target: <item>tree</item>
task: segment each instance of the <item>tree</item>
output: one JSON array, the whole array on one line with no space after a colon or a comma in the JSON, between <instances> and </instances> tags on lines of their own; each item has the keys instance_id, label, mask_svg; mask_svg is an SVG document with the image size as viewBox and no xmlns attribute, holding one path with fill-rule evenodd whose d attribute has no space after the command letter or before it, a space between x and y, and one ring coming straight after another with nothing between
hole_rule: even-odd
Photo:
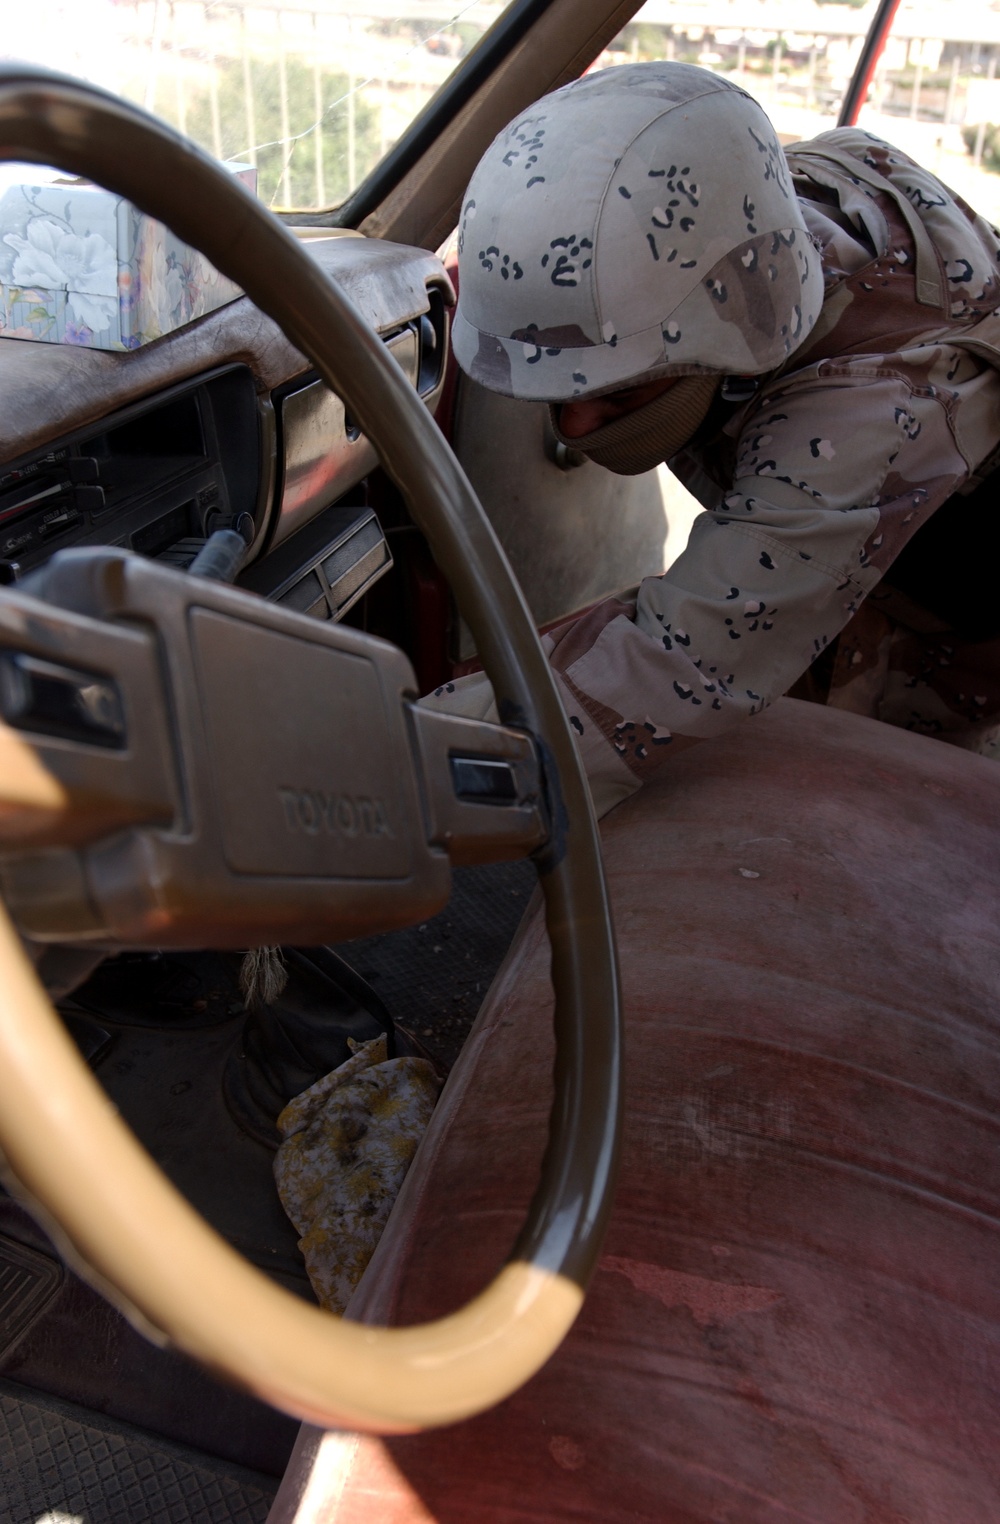
<instances>
[{"instance_id":1,"label":"tree","mask_svg":"<svg viewBox=\"0 0 1000 1524\"><path fill-rule=\"evenodd\" d=\"M252 145L257 148L258 194L264 202L306 207L317 206L316 80L312 65L291 55L285 59L289 143L283 143L280 63L275 59L251 59L249 65L256 145L248 141L248 117L243 60L217 60L216 87L222 158L246 161ZM320 88L322 105L321 158L324 199L328 205L342 201L350 191L350 134L347 75L320 69ZM378 160L380 148L376 109L358 92L353 99L354 183L359 183ZM184 125L189 136L211 152L215 152L212 93L207 86L187 94ZM287 173L289 190L287 197L281 189L282 176Z\"/></svg>"}]
</instances>

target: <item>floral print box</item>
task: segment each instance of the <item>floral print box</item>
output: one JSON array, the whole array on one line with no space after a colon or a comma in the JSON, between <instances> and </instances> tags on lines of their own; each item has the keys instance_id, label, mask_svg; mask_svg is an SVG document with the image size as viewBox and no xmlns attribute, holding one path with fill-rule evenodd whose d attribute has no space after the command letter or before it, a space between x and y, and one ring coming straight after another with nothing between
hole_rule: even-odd
<instances>
[{"instance_id":1,"label":"floral print box","mask_svg":"<svg viewBox=\"0 0 1000 1524\"><path fill-rule=\"evenodd\" d=\"M205 257L177 239L167 228L136 210L129 202L93 185L58 183L12 185L0 199L0 337L73 344L111 350L134 349L182 326L240 296L239 288L215 269ZM255 191L256 171L247 165L228 165L234 174Z\"/></svg>"}]
</instances>

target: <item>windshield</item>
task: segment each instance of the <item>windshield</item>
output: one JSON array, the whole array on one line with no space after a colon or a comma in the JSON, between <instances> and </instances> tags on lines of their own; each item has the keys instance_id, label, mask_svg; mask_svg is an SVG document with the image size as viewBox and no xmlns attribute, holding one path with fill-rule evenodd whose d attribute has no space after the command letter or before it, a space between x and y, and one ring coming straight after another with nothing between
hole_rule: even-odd
<instances>
[{"instance_id":1,"label":"windshield","mask_svg":"<svg viewBox=\"0 0 1000 1524\"><path fill-rule=\"evenodd\" d=\"M833 128L877 9L876 0L777 0L766 6L744 0L708 7L703 0L649 0L595 63L595 68L644 59L675 59L705 67L739 81L764 107L785 145ZM996 0L902 0L858 118L859 126L894 144L932 171L994 223L1000 220L1000 8Z\"/></svg>"},{"instance_id":2,"label":"windshield","mask_svg":"<svg viewBox=\"0 0 1000 1524\"><path fill-rule=\"evenodd\" d=\"M259 5L236 0L33 0L31 28L20 28L8 54L84 78L138 103L175 126L221 160L242 162L256 168L258 195L274 209L316 210L339 204L362 181L506 7L504 0L476 0L450 5L433 0L413 0L403 9L393 0L270 0ZM4 183L11 183L10 168L3 166Z\"/></svg>"},{"instance_id":3,"label":"windshield","mask_svg":"<svg viewBox=\"0 0 1000 1524\"><path fill-rule=\"evenodd\" d=\"M507 7L504 0L189 0L33 0L31 19L6 46L10 54L88 79L152 110L222 160L244 163L256 171L259 197L273 209L314 211L337 206L362 182ZM648 0L592 67L599 68L639 59L676 58L738 78L761 101L786 144L832 127L876 9L876 0L733 0L713 8L701 0ZM924 163L993 221L1000 217L1000 11L993 0L902 0L859 121ZM25 179L24 170L0 165L0 186ZM586 8L581 6L581 33L586 32Z\"/></svg>"}]
</instances>

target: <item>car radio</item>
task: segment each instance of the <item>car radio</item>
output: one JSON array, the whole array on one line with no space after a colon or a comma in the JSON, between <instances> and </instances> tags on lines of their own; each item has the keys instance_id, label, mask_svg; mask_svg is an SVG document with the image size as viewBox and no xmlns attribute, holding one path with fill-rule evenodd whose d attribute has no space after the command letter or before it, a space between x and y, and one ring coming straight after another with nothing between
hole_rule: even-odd
<instances>
[{"instance_id":1,"label":"car radio","mask_svg":"<svg viewBox=\"0 0 1000 1524\"><path fill-rule=\"evenodd\" d=\"M112 544L183 567L190 562L208 535L220 527L235 527L251 542L264 519L258 502L261 473L261 445L257 398L250 370L242 366L232 366L135 405L47 449L0 469L0 583L14 584L49 559L55 550L90 544Z\"/></svg>"}]
</instances>

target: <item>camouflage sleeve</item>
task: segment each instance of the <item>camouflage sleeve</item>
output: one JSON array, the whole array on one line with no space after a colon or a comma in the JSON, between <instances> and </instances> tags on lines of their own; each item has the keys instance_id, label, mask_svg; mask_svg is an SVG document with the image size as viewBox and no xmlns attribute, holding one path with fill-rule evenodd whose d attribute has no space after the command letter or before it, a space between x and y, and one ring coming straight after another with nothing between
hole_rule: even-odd
<instances>
[{"instance_id":1,"label":"camouflage sleeve","mask_svg":"<svg viewBox=\"0 0 1000 1524\"><path fill-rule=\"evenodd\" d=\"M977 363L944 348L923 354L919 374L859 361L825 362L775 388L747 422L740 437L732 484L717 508L698 516L687 549L666 573L643 581L634 606L612 599L547 638L548 652L584 756L600 814L634 789L668 757L698 741L721 734L783 694L847 622L910 536L965 479L982 453L983 428L971 424L990 409L995 419L1000 382ZM952 368L953 387L935 385L935 364Z\"/></svg>"}]
</instances>

